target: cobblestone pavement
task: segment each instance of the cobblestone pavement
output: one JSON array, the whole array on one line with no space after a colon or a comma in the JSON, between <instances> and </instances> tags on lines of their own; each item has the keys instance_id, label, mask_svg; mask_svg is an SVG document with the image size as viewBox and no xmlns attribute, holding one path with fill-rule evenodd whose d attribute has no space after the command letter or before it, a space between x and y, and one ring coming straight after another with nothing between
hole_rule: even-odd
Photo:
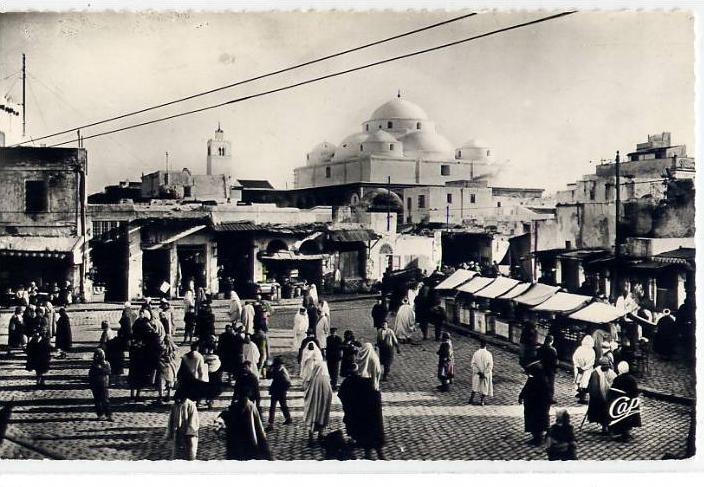
<instances>
[{"instance_id":1,"label":"cobblestone pavement","mask_svg":"<svg viewBox=\"0 0 704 487\"><path fill-rule=\"evenodd\" d=\"M484 407L467 405L470 383L469 361L478 341L469 337L454 336L457 379L450 392L441 393L436 390L437 343L430 341L402 346L402 354L396 358L388 382L382 383L383 410L387 439L386 458L398 460L457 460L546 459L544 450L526 445L529 435L523 432L522 407L517 404L517 397L524 380L514 353L500 349L493 349L495 364L495 395ZM92 351L99 336L99 319L87 317L74 324L75 350L65 359L54 359L45 388L38 390L33 387L33 375L24 370L24 355L17 355L0 361L0 402L14 401L13 421L8 432L59 458L74 459L169 459L169 449L164 438L169 406L154 405L155 393L151 392L144 403L130 402L128 390L115 387L111 391L115 422L96 421L85 379ZM584 459L660 459L666 454L683 455L690 424L691 408L645 397L643 404L643 427L634 431L635 439L629 444L615 443L600 435L598 426L586 424L577 434L579 458ZM296 418L302 417L303 403L300 381L296 379L289 396L295 424L283 427L280 415L269 440L275 459L323 459L320 446L308 447L305 429ZM351 329L364 341L372 341L374 335L369 316L370 301L332 303L332 325L340 330ZM216 431L213 420L230 403L232 390L227 388L212 410L202 409L198 459L224 459L223 440ZM274 315L271 336L273 353L282 355L290 371L297 374L294 355L290 350L290 327L294 310L277 308ZM558 407L569 407L576 427L581 421L586 407L576 405L569 375L561 371L555 384ZM6 441L0 451L2 458L31 458L38 454ZM341 406L335 396L330 429L342 428ZM6 320L0 326L0 343L6 343ZM268 395L263 392L263 410L268 410ZM224 326L224 315L218 310L219 327Z\"/></svg>"}]
</instances>

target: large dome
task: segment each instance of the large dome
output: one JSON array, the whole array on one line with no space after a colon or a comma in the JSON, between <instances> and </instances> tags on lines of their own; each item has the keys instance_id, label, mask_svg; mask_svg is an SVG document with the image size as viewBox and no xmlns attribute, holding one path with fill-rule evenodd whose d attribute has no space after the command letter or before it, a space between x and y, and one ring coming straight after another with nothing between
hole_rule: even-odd
<instances>
[{"instance_id":1,"label":"large dome","mask_svg":"<svg viewBox=\"0 0 704 487\"><path fill-rule=\"evenodd\" d=\"M377 108L371 115L370 120L408 119L417 120L427 120L428 117L424 110L417 105L400 97L396 97Z\"/></svg>"},{"instance_id":2,"label":"large dome","mask_svg":"<svg viewBox=\"0 0 704 487\"><path fill-rule=\"evenodd\" d=\"M454 149L451 143L443 136L433 132L419 131L415 131L407 134L399 139L403 144L403 150L405 155L409 157L427 156L441 158L453 159Z\"/></svg>"}]
</instances>

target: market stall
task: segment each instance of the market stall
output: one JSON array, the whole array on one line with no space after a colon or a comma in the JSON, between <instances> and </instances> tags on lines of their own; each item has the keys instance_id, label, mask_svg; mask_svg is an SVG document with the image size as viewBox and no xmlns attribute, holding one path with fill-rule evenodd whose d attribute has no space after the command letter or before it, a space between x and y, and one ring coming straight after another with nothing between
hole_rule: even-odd
<instances>
[{"instance_id":1,"label":"market stall","mask_svg":"<svg viewBox=\"0 0 704 487\"><path fill-rule=\"evenodd\" d=\"M486 333L486 311L480 310L477 304L477 301L474 296L477 292L483 289L496 280L496 278L485 277L481 276L475 276L474 278L457 288L458 293L457 300L457 315L460 324L467 326L471 329L482 333Z\"/></svg>"},{"instance_id":2,"label":"market stall","mask_svg":"<svg viewBox=\"0 0 704 487\"><path fill-rule=\"evenodd\" d=\"M456 298L458 287L474 278L479 273L466 269L459 269L441 282L434 288L436 299L439 299L441 304L444 308L449 321L454 323L459 318L458 314L460 311L456 305Z\"/></svg>"},{"instance_id":3,"label":"market stall","mask_svg":"<svg viewBox=\"0 0 704 487\"><path fill-rule=\"evenodd\" d=\"M522 332L522 327L523 321L533 317L530 312L531 308L544 302L556 294L560 289L559 287L546 285L541 283L533 283L525 292L512 298L513 306L513 318L510 322L509 333L509 340L514 343L518 343Z\"/></svg>"},{"instance_id":4,"label":"market stall","mask_svg":"<svg viewBox=\"0 0 704 487\"><path fill-rule=\"evenodd\" d=\"M479 313L485 314L486 330L486 334L496 334L508 339L509 336L508 325L502 321L497 319L500 312L500 307L496 301L497 297L503 295L522 283L515 279L499 276L492 281L491 283L473 295L477 303ZM500 323L497 331L497 321Z\"/></svg>"},{"instance_id":5,"label":"market stall","mask_svg":"<svg viewBox=\"0 0 704 487\"><path fill-rule=\"evenodd\" d=\"M554 345L562 359L568 359L577 346L583 333L583 329L575 325L573 320L568 320L567 316L583 308L595 299L590 296L581 295L564 292L559 292L531 309L538 331L538 343L543 343L546 334L552 334L555 339Z\"/></svg>"}]
</instances>

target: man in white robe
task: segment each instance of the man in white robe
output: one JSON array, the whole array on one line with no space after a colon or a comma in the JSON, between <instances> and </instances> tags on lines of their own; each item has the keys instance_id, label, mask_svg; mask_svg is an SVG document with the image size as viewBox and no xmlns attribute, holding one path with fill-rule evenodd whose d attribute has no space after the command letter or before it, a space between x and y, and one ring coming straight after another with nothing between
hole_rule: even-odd
<instances>
[{"instance_id":1,"label":"man in white robe","mask_svg":"<svg viewBox=\"0 0 704 487\"><path fill-rule=\"evenodd\" d=\"M244 340L243 347L243 362L250 362L252 365L251 370L254 375L259 379L259 369L256 364L258 364L260 357L260 353L258 348L256 344L252 342L249 336L246 336Z\"/></svg>"},{"instance_id":2,"label":"man in white robe","mask_svg":"<svg viewBox=\"0 0 704 487\"><path fill-rule=\"evenodd\" d=\"M239 322L242 316L242 304L240 299L237 293L233 290L231 293L230 305L228 313L231 323L235 323Z\"/></svg>"},{"instance_id":3,"label":"man in white robe","mask_svg":"<svg viewBox=\"0 0 704 487\"><path fill-rule=\"evenodd\" d=\"M305 307L301 307L294 317L293 332L293 341L291 350L296 353L300 351L301 344L307 333L309 322L307 312Z\"/></svg>"},{"instance_id":4,"label":"man in white robe","mask_svg":"<svg viewBox=\"0 0 704 487\"><path fill-rule=\"evenodd\" d=\"M580 346L576 350L573 355L574 381L577 391L576 396L581 404L587 404L586 395L590 377L594 367L596 356L594 349L594 339L588 335L583 338Z\"/></svg>"},{"instance_id":5,"label":"man in white robe","mask_svg":"<svg viewBox=\"0 0 704 487\"><path fill-rule=\"evenodd\" d=\"M244 326L245 334L251 336L254 332L254 324L255 312L254 307L251 302L247 302L243 307L242 316L242 322Z\"/></svg>"},{"instance_id":6,"label":"man in white robe","mask_svg":"<svg viewBox=\"0 0 704 487\"><path fill-rule=\"evenodd\" d=\"M493 356L486 348L486 342L480 341L480 348L473 354L471 362L472 374L472 392L469 400L469 404L473 404L475 393L480 393L480 405L484 405L485 401L485 397L493 397Z\"/></svg>"},{"instance_id":7,"label":"man in white robe","mask_svg":"<svg viewBox=\"0 0 704 487\"><path fill-rule=\"evenodd\" d=\"M399 308L395 317L393 330L399 341L403 343L410 342L412 334L415 330L415 313L410 303L405 298L403 303Z\"/></svg>"},{"instance_id":8,"label":"man in white robe","mask_svg":"<svg viewBox=\"0 0 704 487\"><path fill-rule=\"evenodd\" d=\"M330 324L329 319L325 314L321 314L319 319L316 325L315 332L316 339L322 348L324 348L327 341L327 338L330 332Z\"/></svg>"}]
</instances>

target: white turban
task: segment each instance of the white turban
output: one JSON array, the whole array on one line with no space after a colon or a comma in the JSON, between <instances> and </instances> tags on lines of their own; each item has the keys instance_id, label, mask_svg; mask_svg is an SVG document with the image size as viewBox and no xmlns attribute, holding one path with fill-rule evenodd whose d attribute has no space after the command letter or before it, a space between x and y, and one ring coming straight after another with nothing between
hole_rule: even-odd
<instances>
[{"instance_id":1,"label":"white turban","mask_svg":"<svg viewBox=\"0 0 704 487\"><path fill-rule=\"evenodd\" d=\"M619 374L629 373L629 365L626 361L622 361L618 363L617 368Z\"/></svg>"}]
</instances>

